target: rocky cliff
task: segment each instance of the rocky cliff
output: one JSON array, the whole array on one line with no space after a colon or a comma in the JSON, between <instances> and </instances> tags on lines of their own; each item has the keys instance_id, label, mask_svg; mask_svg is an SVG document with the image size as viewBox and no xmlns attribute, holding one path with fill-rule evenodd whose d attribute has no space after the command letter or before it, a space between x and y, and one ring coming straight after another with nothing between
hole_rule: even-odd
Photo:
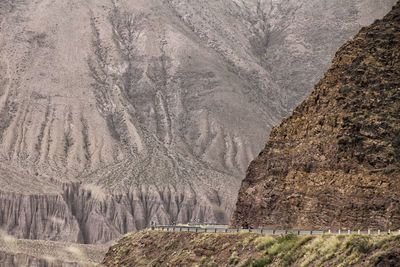
<instances>
[{"instance_id":1,"label":"rocky cliff","mask_svg":"<svg viewBox=\"0 0 400 267\"><path fill-rule=\"evenodd\" d=\"M103 243L119 237L123 233L148 226L151 221L162 223L184 222L193 220L227 222L232 214L241 178L248 164L268 135L270 128L310 91L311 81L317 79L339 45L363 25L388 10L395 1L358 0L348 3L340 0L286 1L236 1L136 0L126 1L94 0L52 1L2 0L0 7L0 228L19 238L59 240L87 243ZM300 82L295 86L287 82L294 78Z\"/></svg>"},{"instance_id":2,"label":"rocky cliff","mask_svg":"<svg viewBox=\"0 0 400 267\"><path fill-rule=\"evenodd\" d=\"M316 86L310 97L294 110L292 114L272 130L269 140L264 149L250 165L240 190L236 209L231 224L237 227L246 222L255 227L277 228L314 229L400 229L400 223L400 77L400 2L391 12L382 19L374 22L371 26L363 28L353 39L345 43L336 54L332 64L322 80Z\"/></svg>"}]
</instances>

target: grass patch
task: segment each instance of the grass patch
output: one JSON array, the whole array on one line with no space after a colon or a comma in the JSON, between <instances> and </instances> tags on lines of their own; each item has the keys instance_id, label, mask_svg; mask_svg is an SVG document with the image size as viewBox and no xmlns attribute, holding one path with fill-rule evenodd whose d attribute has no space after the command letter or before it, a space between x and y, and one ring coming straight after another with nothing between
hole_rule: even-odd
<instances>
[{"instance_id":1,"label":"grass patch","mask_svg":"<svg viewBox=\"0 0 400 267\"><path fill-rule=\"evenodd\" d=\"M302 257L303 257L306 252L304 245L311 240L312 240L312 236L303 236L305 237L298 238L291 247L289 251L283 253L280 257L282 260L282 264L285 266L289 266L293 264L298 259Z\"/></svg>"},{"instance_id":2,"label":"grass patch","mask_svg":"<svg viewBox=\"0 0 400 267\"><path fill-rule=\"evenodd\" d=\"M242 263L238 266L240 267L250 267L253 262L253 259L251 258L246 259L243 263Z\"/></svg>"},{"instance_id":3,"label":"grass patch","mask_svg":"<svg viewBox=\"0 0 400 267\"><path fill-rule=\"evenodd\" d=\"M289 252L296 244L299 239L296 235L292 234L287 234L289 235L283 235L277 238L275 243L264 251L264 253L262 253L263 258L256 264L260 264L259 265L264 262L273 262L275 257L276 257L283 260L284 264L282 265L286 266L286 262L287 260L285 257L285 253Z\"/></svg>"},{"instance_id":4,"label":"grass patch","mask_svg":"<svg viewBox=\"0 0 400 267\"><path fill-rule=\"evenodd\" d=\"M265 254L272 256L274 256L286 251L289 251L295 244L298 239L299 238L295 235L293 234L289 234L287 235L283 235L277 238L275 243L270 247L267 250Z\"/></svg>"},{"instance_id":5,"label":"grass patch","mask_svg":"<svg viewBox=\"0 0 400 267\"><path fill-rule=\"evenodd\" d=\"M229 264L233 265L237 265L238 264L240 259L239 258L237 252L233 252L229 260Z\"/></svg>"},{"instance_id":6,"label":"grass patch","mask_svg":"<svg viewBox=\"0 0 400 267\"><path fill-rule=\"evenodd\" d=\"M350 254L354 251L365 254L369 252L371 250L372 246L372 245L369 239L371 238L364 236L362 236L355 235L348 238L344 244L345 249L347 250L347 254L349 255Z\"/></svg>"},{"instance_id":7,"label":"grass patch","mask_svg":"<svg viewBox=\"0 0 400 267\"><path fill-rule=\"evenodd\" d=\"M341 243L340 242L336 237L332 236L325 240L319 250L320 260L319 259L319 264L323 264L322 263L331 259L335 256L337 252L340 247Z\"/></svg>"},{"instance_id":8,"label":"grass patch","mask_svg":"<svg viewBox=\"0 0 400 267\"><path fill-rule=\"evenodd\" d=\"M218 267L217 263L215 262L214 257L211 257L209 261L206 265L206 267Z\"/></svg>"},{"instance_id":9,"label":"grass patch","mask_svg":"<svg viewBox=\"0 0 400 267\"><path fill-rule=\"evenodd\" d=\"M273 245L276 241L275 239L270 236L264 236L257 238L254 242L255 245L257 250L260 251L266 250L268 248Z\"/></svg>"},{"instance_id":10,"label":"grass patch","mask_svg":"<svg viewBox=\"0 0 400 267\"><path fill-rule=\"evenodd\" d=\"M203 256L200 260L200 262L198 262L202 265L205 264L208 258L207 256Z\"/></svg>"},{"instance_id":11,"label":"grass patch","mask_svg":"<svg viewBox=\"0 0 400 267\"><path fill-rule=\"evenodd\" d=\"M223 250L230 246L230 244L231 243L227 242L226 243L222 245L221 249Z\"/></svg>"},{"instance_id":12,"label":"grass patch","mask_svg":"<svg viewBox=\"0 0 400 267\"><path fill-rule=\"evenodd\" d=\"M400 241L400 235L391 235L384 237L378 241L374 244L374 248L379 249L387 249L390 243L390 242L399 241Z\"/></svg>"},{"instance_id":13,"label":"grass patch","mask_svg":"<svg viewBox=\"0 0 400 267\"><path fill-rule=\"evenodd\" d=\"M165 250L169 250L176 249L178 247L179 243L177 240L173 240L167 244L164 248Z\"/></svg>"},{"instance_id":14,"label":"grass patch","mask_svg":"<svg viewBox=\"0 0 400 267\"><path fill-rule=\"evenodd\" d=\"M251 267L263 267L268 265L272 263L272 262L271 258L261 258L256 260L252 263Z\"/></svg>"},{"instance_id":15,"label":"grass patch","mask_svg":"<svg viewBox=\"0 0 400 267\"><path fill-rule=\"evenodd\" d=\"M241 246L244 248L248 246L256 237L256 235L250 235L241 242Z\"/></svg>"},{"instance_id":16,"label":"grass patch","mask_svg":"<svg viewBox=\"0 0 400 267\"><path fill-rule=\"evenodd\" d=\"M312 236L300 236L293 234L289 234L287 235L283 235L275 239L271 237L267 236L258 238L255 242L257 250L262 251L261 255L262 257L254 262L252 266L265 266L277 260L280 266L290 266L306 254L305 244L312 240Z\"/></svg>"},{"instance_id":17,"label":"grass patch","mask_svg":"<svg viewBox=\"0 0 400 267\"><path fill-rule=\"evenodd\" d=\"M344 242L341 249L340 254L337 258L335 262L335 266L348 266L356 263L368 254L370 253L373 248L373 244L370 241L370 237L354 235L347 238Z\"/></svg>"}]
</instances>

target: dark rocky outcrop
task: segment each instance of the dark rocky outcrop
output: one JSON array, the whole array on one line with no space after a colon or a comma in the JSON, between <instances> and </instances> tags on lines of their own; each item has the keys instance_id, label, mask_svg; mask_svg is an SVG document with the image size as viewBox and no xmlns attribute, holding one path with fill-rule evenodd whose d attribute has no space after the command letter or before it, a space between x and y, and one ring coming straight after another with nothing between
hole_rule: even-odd
<instances>
[{"instance_id":1,"label":"dark rocky outcrop","mask_svg":"<svg viewBox=\"0 0 400 267\"><path fill-rule=\"evenodd\" d=\"M248 222L252 227L311 229L345 228L350 229L400 229L400 55L400 1L388 15L361 30L353 39L344 44L336 54L332 65L318 84L309 98L296 108L292 114L272 130L269 140L264 149L250 165L240 190L236 209L231 224L236 227Z\"/></svg>"}]
</instances>

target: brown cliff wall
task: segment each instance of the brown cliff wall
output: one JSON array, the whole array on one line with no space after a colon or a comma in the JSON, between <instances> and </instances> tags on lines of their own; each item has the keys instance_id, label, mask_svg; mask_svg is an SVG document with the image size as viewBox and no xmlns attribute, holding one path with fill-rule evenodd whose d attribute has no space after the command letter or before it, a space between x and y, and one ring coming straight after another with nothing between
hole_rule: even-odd
<instances>
[{"instance_id":1,"label":"brown cliff wall","mask_svg":"<svg viewBox=\"0 0 400 267\"><path fill-rule=\"evenodd\" d=\"M309 98L305 101L286 119L272 130L269 140L264 149L250 165L240 190L237 205L231 224L236 227L246 222L255 227L278 228L316 228L320 229L337 228L367 229L365 228L396 229L400 228L400 68L400 1L391 12L382 19L363 29L350 41L344 44L336 54L332 65Z\"/></svg>"}]
</instances>

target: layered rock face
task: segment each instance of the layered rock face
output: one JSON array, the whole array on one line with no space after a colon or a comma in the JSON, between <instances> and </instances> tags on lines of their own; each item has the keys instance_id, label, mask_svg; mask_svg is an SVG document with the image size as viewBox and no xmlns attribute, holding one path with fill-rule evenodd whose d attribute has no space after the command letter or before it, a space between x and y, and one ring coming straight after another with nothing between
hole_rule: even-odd
<instances>
[{"instance_id":1,"label":"layered rock face","mask_svg":"<svg viewBox=\"0 0 400 267\"><path fill-rule=\"evenodd\" d=\"M361 30L352 40L344 44L336 54L332 65L323 78L316 86L310 97L295 109L293 113L278 126L274 127L265 148L250 165L240 190L237 207L232 220L232 226L239 226L246 222L253 227L306 229L400 229L400 223L400 45L400 1L388 15Z\"/></svg>"},{"instance_id":2,"label":"layered rock face","mask_svg":"<svg viewBox=\"0 0 400 267\"><path fill-rule=\"evenodd\" d=\"M358 0L348 3L340 0L286 1L186 1L138 0L124 1L98 0L50 1L4 0L0 5L0 227L8 233L20 238L60 240L87 243L104 243L119 237L123 233L148 226L151 221L167 224L197 220L203 221L228 222L233 211L240 180L248 164L266 138L271 127L308 93L312 81L317 79L335 51L344 40L354 34L357 29L389 8L395 1ZM302 81L298 86L288 86L287 81L295 78Z\"/></svg>"}]
</instances>

